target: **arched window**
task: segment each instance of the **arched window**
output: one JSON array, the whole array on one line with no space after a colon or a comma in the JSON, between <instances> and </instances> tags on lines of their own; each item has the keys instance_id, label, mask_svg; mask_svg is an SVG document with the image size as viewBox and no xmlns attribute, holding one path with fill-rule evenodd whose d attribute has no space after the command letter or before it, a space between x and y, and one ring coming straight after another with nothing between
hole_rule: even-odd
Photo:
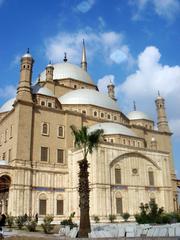
<instances>
[{"instance_id":1,"label":"arched window","mask_svg":"<svg viewBox=\"0 0 180 240\"><path fill-rule=\"evenodd\" d=\"M154 173L152 168L149 168L148 172L149 184L150 186L154 186Z\"/></svg>"},{"instance_id":2,"label":"arched window","mask_svg":"<svg viewBox=\"0 0 180 240\"><path fill-rule=\"evenodd\" d=\"M117 193L116 196L116 213L122 215L123 213L123 206L122 197L120 193Z\"/></svg>"},{"instance_id":3,"label":"arched window","mask_svg":"<svg viewBox=\"0 0 180 240\"><path fill-rule=\"evenodd\" d=\"M62 195L58 195L57 197L56 204L56 214L59 215L63 215L64 213L64 201Z\"/></svg>"},{"instance_id":4,"label":"arched window","mask_svg":"<svg viewBox=\"0 0 180 240\"><path fill-rule=\"evenodd\" d=\"M111 115L109 113L107 116L108 119L111 119Z\"/></svg>"},{"instance_id":5,"label":"arched window","mask_svg":"<svg viewBox=\"0 0 180 240\"><path fill-rule=\"evenodd\" d=\"M49 128L48 123L43 123L42 126L42 134L44 135L48 135L49 133Z\"/></svg>"},{"instance_id":6,"label":"arched window","mask_svg":"<svg viewBox=\"0 0 180 240\"><path fill-rule=\"evenodd\" d=\"M43 101L41 101L41 106L45 106L45 102Z\"/></svg>"},{"instance_id":7,"label":"arched window","mask_svg":"<svg viewBox=\"0 0 180 240\"><path fill-rule=\"evenodd\" d=\"M86 115L86 110L82 110L82 114L85 115Z\"/></svg>"},{"instance_id":8,"label":"arched window","mask_svg":"<svg viewBox=\"0 0 180 240\"><path fill-rule=\"evenodd\" d=\"M50 102L48 102L48 107L52 108L50 107L52 107L52 103Z\"/></svg>"},{"instance_id":9,"label":"arched window","mask_svg":"<svg viewBox=\"0 0 180 240\"><path fill-rule=\"evenodd\" d=\"M59 125L57 129L57 136L61 138L64 138L64 126L60 125Z\"/></svg>"},{"instance_id":10,"label":"arched window","mask_svg":"<svg viewBox=\"0 0 180 240\"><path fill-rule=\"evenodd\" d=\"M121 184L121 170L119 166L117 165L115 168L115 184Z\"/></svg>"},{"instance_id":11,"label":"arched window","mask_svg":"<svg viewBox=\"0 0 180 240\"><path fill-rule=\"evenodd\" d=\"M45 194L41 194L39 197L39 215L46 215L47 202L46 195Z\"/></svg>"},{"instance_id":12,"label":"arched window","mask_svg":"<svg viewBox=\"0 0 180 240\"><path fill-rule=\"evenodd\" d=\"M97 115L97 111L94 111L94 117L97 117L98 113Z\"/></svg>"},{"instance_id":13,"label":"arched window","mask_svg":"<svg viewBox=\"0 0 180 240\"><path fill-rule=\"evenodd\" d=\"M104 118L104 113L101 112L101 118Z\"/></svg>"}]
</instances>

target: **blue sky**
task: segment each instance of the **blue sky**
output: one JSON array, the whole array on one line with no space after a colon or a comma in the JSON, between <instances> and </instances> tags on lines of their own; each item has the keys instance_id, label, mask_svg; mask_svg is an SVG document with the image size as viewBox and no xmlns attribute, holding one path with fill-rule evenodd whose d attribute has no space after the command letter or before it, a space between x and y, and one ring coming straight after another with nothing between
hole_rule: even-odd
<instances>
[{"instance_id":1,"label":"blue sky","mask_svg":"<svg viewBox=\"0 0 180 240\"><path fill-rule=\"evenodd\" d=\"M158 90L166 100L166 107L171 129L174 131L173 139L174 157L178 177L180 177L180 165L178 160L180 155L180 70L180 0L64 0L33 0L29 1L19 0L0 0L0 67L1 71L0 80L0 105L9 98L15 95L17 85L19 78L19 60L21 55L25 52L28 47L35 60L33 72L33 82L37 78L38 74L42 72L50 60L54 63L62 61L64 52L67 52L69 62L80 64L82 40L84 38L86 43L88 62L88 71L101 90L106 92L106 86L109 81L114 81L116 88L116 94L120 108L125 114L132 110L132 103L134 99L137 105L137 109L145 112L156 120L156 113L154 101Z\"/></svg>"}]
</instances>

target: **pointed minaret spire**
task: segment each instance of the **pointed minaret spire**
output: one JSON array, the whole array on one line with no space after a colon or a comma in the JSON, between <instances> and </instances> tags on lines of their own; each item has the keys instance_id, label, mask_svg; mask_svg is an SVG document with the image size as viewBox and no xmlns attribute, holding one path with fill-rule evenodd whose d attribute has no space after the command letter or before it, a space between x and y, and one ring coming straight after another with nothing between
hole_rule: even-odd
<instances>
[{"instance_id":1,"label":"pointed minaret spire","mask_svg":"<svg viewBox=\"0 0 180 240\"><path fill-rule=\"evenodd\" d=\"M160 96L160 91L158 89L158 96Z\"/></svg>"},{"instance_id":2,"label":"pointed minaret spire","mask_svg":"<svg viewBox=\"0 0 180 240\"><path fill-rule=\"evenodd\" d=\"M83 70L87 71L87 66L86 53L85 42L83 38L83 43L82 54L81 67Z\"/></svg>"},{"instance_id":3,"label":"pointed minaret spire","mask_svg":"<svg viewBox=\"0 0 180 240\"><path fill-rule=\"evenodd\" d=\"M136 110L136 103L137 102L133 101L133 108L135 112Z\"/></svg>"}]
</instances>

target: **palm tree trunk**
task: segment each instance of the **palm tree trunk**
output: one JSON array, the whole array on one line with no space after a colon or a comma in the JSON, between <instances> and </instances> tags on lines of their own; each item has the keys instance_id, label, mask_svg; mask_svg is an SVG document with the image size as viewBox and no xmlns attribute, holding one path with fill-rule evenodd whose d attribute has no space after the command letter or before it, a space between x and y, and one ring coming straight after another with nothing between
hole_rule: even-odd
<instances>
[{"instance_id":1,"label":"palm tree trunk","mask_svg":"<svg viewBox=\"0 0 180 240\"><path fill-rule=\"evenodd\" d=\"M80 225L79 232L78 236L82 238L83 237L88 237L88 233L91 231L90 227L89 208L89 193L90 191L89 186L89 182L88 178L89 174L88 169L89 165L87 159L82 159L84 160L79 161L79 170L80 168L79 175L79 190L78 188L80 199L79 205L80 209Z\"/></svg>"}]
</instances>

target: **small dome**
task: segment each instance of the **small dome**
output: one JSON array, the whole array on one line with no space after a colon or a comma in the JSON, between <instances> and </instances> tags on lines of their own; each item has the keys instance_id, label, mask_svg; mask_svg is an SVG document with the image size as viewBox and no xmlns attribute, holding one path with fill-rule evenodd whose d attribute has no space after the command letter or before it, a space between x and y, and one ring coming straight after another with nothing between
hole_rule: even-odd
<instances>
[{"instance_id":1,"label":"small dome","mask_svg":"<svg viewBox=\"0 0 180 240\"><path fill-rule=\"evenodd\" d=\"M42 94L47 96L51 96L54 97L54 95L52 91L45 87L43 87L38 84L35 84L37 85L32 86L32 93L35 94Z\"/></svg>"},{"instance_id":2,"label":"small dome","mask_svg":"<svg viewBox=\"0 0 180 240\"><path fill-rule=\"evenodd\" d=\"M88 73L81 68L73 64L67 63L69 62L65 62L63 63L59 63L52 65L54 68L53 76L53 80L58 80L70 78L72 79L81 81L87 83L91 84L95 85L94 84L91 78ZM46 79L46 71L43 71L40 75L40 81L45 81Z\"/></svg>"},{"instance_id":3,"label":"small dome","mask_svg":"<svg viewBox=\"0 0 180 240\"><path fill-rule=\"evenodd\" d=\"M159 100L163 100L163 97L159 95L158 95L156 99Z\"/></svg>"},{"instance_id":4,"label":"small dome","mask_svg":"<svg viewBox=\"0 0 180 240\"><path fill-rule=\"evenodd\" d=\"M2 105L0 109L0 113L5 112L11 111L13 109L13 105L16 98L12 98L10 99Z\"/></svg>"},{"instance_id":5,"label":"small dome","mask_svg":"<svg viewBox=\"0 0 180 240\"><path fill-rule=\"evenodd\" d=\"M95 131L95 130L99 129L103 129L104 131L103 135L111 135L118 134L130 136L136 137L136 135L132 130L128 128L123 125L117 123L107 122L103 122L105 123L100 123L93 125L89 127L89 132Z\"/></svg>"},{"instance_id":6,"label":"small dome","mask_svg":"<svg viewBox=\"0 0 180 240\"><path fill-rule=\"evenodd\" d=\"M79 90L75 90L71 91L60 97L59 98L60 103L63 104L69 104L76 105L78 104L93 105L116 111L120 111L119 107L118 107L117 103L108 96L98 91L90 89L77 89Z\"/></svg>"},{"instance_id":7,"label":"small dome","mask_svg":"<svg viewBox=\"0 0 180 240\"><path fill-rule=\"evenodd\" d=\"M50 67L53 68L55 67L51 64L51 60L48 65L47 64L46 68Z\"/></svg>"},{"instance_id":8,"label":"small dome","mask_svg":"<svg viewBox=\"0 0 180 240\"><path fill-rule=\"evenodd\" d=\"M149 116L144 113L140 111L133 111L129 113L128 112L127 117L131 120L138 120L142 119L145 120L152 121L152 120Z\"/></svg>"},{"instance_id":9,"label":"small dome","mask_svg":"<svg viewBox=\"0 0 180 240\"><path fill-rule=\"evenodd\" d=\"M32 58L31 54L27 53L23 55L22 58Z\"/></svg>"}]
</instances>

